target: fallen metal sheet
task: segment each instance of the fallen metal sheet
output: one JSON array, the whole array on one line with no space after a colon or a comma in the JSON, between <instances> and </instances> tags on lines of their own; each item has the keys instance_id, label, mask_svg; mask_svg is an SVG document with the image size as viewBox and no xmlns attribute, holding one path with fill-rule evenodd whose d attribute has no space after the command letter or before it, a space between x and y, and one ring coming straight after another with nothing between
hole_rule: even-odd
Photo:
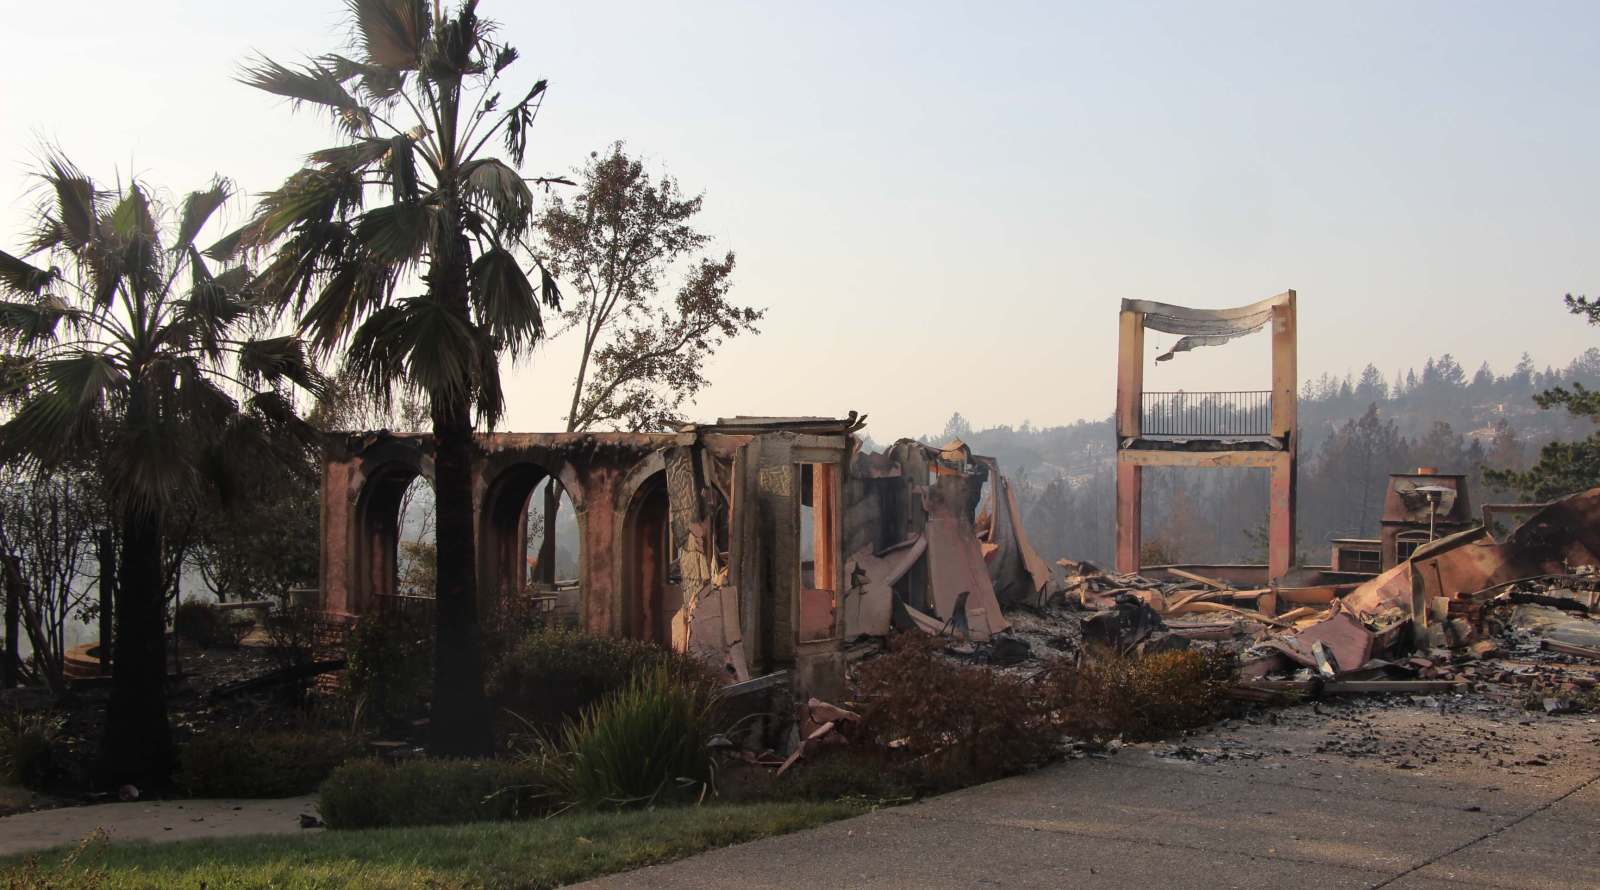
<instances>
[{"instance_id":1,"label":"fallen metal sheet","mask_svg":"<svg viewBox=\"0 0 1600 890\"><path fill-rule=\"evenodd\" d=\"M962 523L950 506L932 496L925 499L928 514L927 531L927 558L933 605L939 617L948 620L953 619L958 599L963 593L967 595L966 604L968 609L985 609L988 630L993 634L1009 628L1009 622L1004 618L976 538L969 525Z\"/></svg>"},{"instance_id":2,"label":"fallen metal sheet","mask_svg":"<svg viewBox=\"0 0 1600 890\"><path fill-rule=\"evenodd\" d=\"M1362 618L1370 620L1387 611L1397 608L1409 614L1413 609L1410 562L1405 562L1395 566L1361 585L1342 600L1343 606Z\"/></svg>"},{"instance_id":3,"label":"fallen metal sheet","mask_svg":"<svg viewBox=\"0 0 1600 890\"><path fill-rule=\"evenodd\" d=\"M980 519L980 550L988 568L997 599L1006 606L1024 603L1040 605L1052 580L1050 569L1028 542L1015 495L1007 479L1000 473L998 462L990 457L974 457L975 461L985 466L989 472L991 499L985 514L987 528Z\"/></svg>"},{"instance_id":4,"label":"fallen metal sheet","mask_svg":"<svg viewBox=\"0 0 1600 890\"><path fill-rule=\"evenodd\" d=\"M863 636L887 636L891 627L894 597L893 586L911 570L927 550L927 540L918 533L882 553L874 553L871 547L863 548L851 557L846 566L846 577L850 586L844 597L844 633L847 639Z\"/></svg>"},{"instance_id":5,"label":"fallen metal sheet","mask_svg":"<svg viewBox=\"0 0 1600 890\"><path fill-rule=\"evenodd\" d=\"M1340 609L1326 619L1300 632L1272 638L1264 642L1262 646L1279 652L1300 665L1318 670L1317 648L1320 643L1329 651L1340 673L1359 669L1369 661L1374 651L1374 635L1355 615Z\"/></svg>"}]
</instances>

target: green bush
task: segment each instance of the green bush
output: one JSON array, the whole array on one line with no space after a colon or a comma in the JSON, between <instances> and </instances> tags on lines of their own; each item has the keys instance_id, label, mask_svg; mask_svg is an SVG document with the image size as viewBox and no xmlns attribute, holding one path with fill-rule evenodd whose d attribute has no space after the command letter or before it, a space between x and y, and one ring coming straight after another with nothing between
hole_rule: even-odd
<instances>
[{"instance_id":1,"label":"green bush","mask_svg":"<svg viewBox=\"0 0 1600 890\"><path fill-rule=\"evenodd\" d=\"M421 618L403 612L370 614L357 622L346 642L347 668L345 674L345 689L355 700L361 721L371 726L384 727L407 723L423 714L423 703L431 694L433 629Z\"/></svg>"},{"instance_id":2,"label":"green bush","mask_svg":"<svg viewBox=\"0 0 1600 890\"><path fill-rule=\"evenodd\" d=\"M14 710L0 715L0 779L5 783L40 790L48 786L60 767L56 757L56 743L61 723L54 715Z\"/></svg>"},{"instance_id":3,"label":"green bush","mask_svg":"<svg viewBox=\"0 0 1600 890\"><path fill-rule=\"evenodd\" d=\"M516 724L548 735L610 693L620 690L636 675L662 665L675 676L690 682L711 683L710 669L697 659L640 641L592 635L556 626L533 629L489 669L488 690L496 706L521 718Z\"/></svg>"},{"instance_id":4,"label":"green bush","mask_svg":"<svg viewBox=\"0 0 1600 890\"><path fill-rule=\"evenodd\" d=\"M565 802L587 807L620 807L700 794L710 781L709 739L712 698L709 685L679 676L669 665L659 664L632 677L628 683L565 724L559 738L559 752L548 757Z\"/></svg>"},{"instance_id":5,"label":"green bush","mask_svg":"<svg viewBox=\"0 0 1600 890\"><path fill-rule=\"evenodd\" d=\"M215 604L191 598L183 601L174 612L173 630L178 637L205 649L221 647L236 648L254 624L242 622L235 623L225 611L216 608Z\"/></svg>"},{"instance_id":6,"label":"green bush","mask_svg":"<svg viewBox=\"0 0 1600 890\"><path fill-rule=\"evenodd\" d=\"M867 706L865 715L869 732L881 746L896 742L908 759L897 766L908 782L927 788L957 787L1022 771L1051 757L1059 747L1060 733L1053 724L1046 701L1030 681L989 668L956 662L941 654L945 641L918 633L902 633L891 639L890 652L861 666L858 677L858 693Z\"/></svg>"},{"instance_id":7,"label":"green bush","mask_svg":"<svg viewBox=\"0 0 1600 890\"><path fill-rule=\"evenodd\" d=\"M1157 653L1140 657L1124 656L1098 649L1090 651L1078 664L1060 658L1046 669L1043 686L1066 731L1075 736L1102 742L1117 737L1133 741L1157 739L1182 730L1210 724L1225 714L1229 706L1228 691L1236 679L1236 665L1230 655L1193 649Z\"/></svg>"},{"instance_id":8,"label":"green bush","mask_svg":"<svg viewBox=\"0 0 1600 890\"><path fill-rule=\"evenodd\" d=\"M312 792L342 763L361 754L362 746L357 738L343 733L323 731L254 731L242 730L215 730L193 737L181 751L178 785L196 797L233 798L260 798L283 797Z\"/></svg>"},{"instance_id":9,"label":"green bush","mask_svg":"<svg viewBox=\"0 0 1600 890\"><path fill-rule=\"evenodd\" d=\"M363 759L344 765L333 772L321 787L319 809L323 820L332 829L349 829L446 824L511 819L543 814L549 810L548 783L538 761L413 760L392 765L373 759Z\"/></svg>"}]
</instances>

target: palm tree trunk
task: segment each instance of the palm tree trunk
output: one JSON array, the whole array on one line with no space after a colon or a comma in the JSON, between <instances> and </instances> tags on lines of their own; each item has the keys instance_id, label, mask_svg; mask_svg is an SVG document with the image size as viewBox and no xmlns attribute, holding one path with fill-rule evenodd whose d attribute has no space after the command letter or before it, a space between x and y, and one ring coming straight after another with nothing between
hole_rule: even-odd
<instances>
[{"instance_id":1,"label":"palm tree trunk","mask_svg":"<svg viewBox=\"0 0 1600 890\"><path fill-rule=\"evenodd\" d=\"M122 517L122 542L115 607L116 626L112 664L112 693L108 703L106 730L100 751L101 780L109 786L130 784L144 791L167 784L174 764L173 745L164 695L165 665L165 628L160 513L146 508L129 507Z\"/></svg>"},{"instance_id":2,"label":"palm tree trunk","mask_svg":"<svg viewBox=\"0 0 1600 890\"><path fill-rule=\"evenodd\" d=\"M435 668L429 754L450 757L481 756L492 752L493 741L489 709L483 686L483 666L476 586L472 465L474 449L471 399L443 399L435 395L432 406L435 452L436 537ZM464 246L460 254L435 265L438 277L430 283L451 308L467 317L467 278Z\"/></svg>"}]
</instances>

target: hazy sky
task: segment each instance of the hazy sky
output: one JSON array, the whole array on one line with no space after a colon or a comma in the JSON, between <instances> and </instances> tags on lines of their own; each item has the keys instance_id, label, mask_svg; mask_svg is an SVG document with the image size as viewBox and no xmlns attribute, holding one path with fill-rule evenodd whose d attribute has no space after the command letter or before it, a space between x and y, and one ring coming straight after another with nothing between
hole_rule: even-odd
<instances>
[{"instance_id":1,"label":"hazy sky","mask_svg":"<svg viewBox=\"0 0 1600 890\"><path fill-rule=\"evenodd\" d=\"M1469 372L1486 359L1503 373L1525 349L1542 364L1562 364L1600 338L1558 305L1562 293L1600 288L1595 279L1600 13L1597 3L810 3L537 3L484 0L480 7L525 54L512 73L552 83L529 153L529 172L565 172L616 138L707 195L705 226L739 256L736 298L770 309L761 337L732 345L717 359L695 415L870 413L876 441L939 430L953 409L979 424L1059 424L1112 411L1117 301L1131 296L1205 307L1243 304L1293 288L1300 294L1301 378L1377 364L1387 376L1429 354L1452 350ZM222 171L253 193L275 186L308 151L336 141L324 120L231 81L237 62L256 49L286 61L341 44L344 6L335 0L240 4L193 0L7 3L7 52L0 56L0 242L14 250L40 139L57 142L93 175L130 174L182 193ZM1179 357L1148 379L1150 388L1265 388L1264 336ZM557 341L514 373L508 429L557 428L575 367L571 349Z\"/></svg>"}]
</instances>

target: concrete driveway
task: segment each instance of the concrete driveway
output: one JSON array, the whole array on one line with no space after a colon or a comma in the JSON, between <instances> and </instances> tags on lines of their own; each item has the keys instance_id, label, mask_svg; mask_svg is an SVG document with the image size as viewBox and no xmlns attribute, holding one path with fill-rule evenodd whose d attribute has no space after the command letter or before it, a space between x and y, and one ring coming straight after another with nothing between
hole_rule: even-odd
<instances>
[{"instance_id":1,"label":"concrete driveway","mask_svg":"<svg viewBox=\"0 0 1600 890\"><path fill-rule=\"evenodd\" d=\"M1076 760L1034 773L790 835L742 845L584 885L595 888L778 888L782 887L1251 888L1585 888L1600 887L1600 722L1580 716L1549 717L1425 699L1400 706L1375 702L1297 707L1259 723L1236 723L1172 745L1128 747L1109 757Z\"/></svg>"}]
</instances>

